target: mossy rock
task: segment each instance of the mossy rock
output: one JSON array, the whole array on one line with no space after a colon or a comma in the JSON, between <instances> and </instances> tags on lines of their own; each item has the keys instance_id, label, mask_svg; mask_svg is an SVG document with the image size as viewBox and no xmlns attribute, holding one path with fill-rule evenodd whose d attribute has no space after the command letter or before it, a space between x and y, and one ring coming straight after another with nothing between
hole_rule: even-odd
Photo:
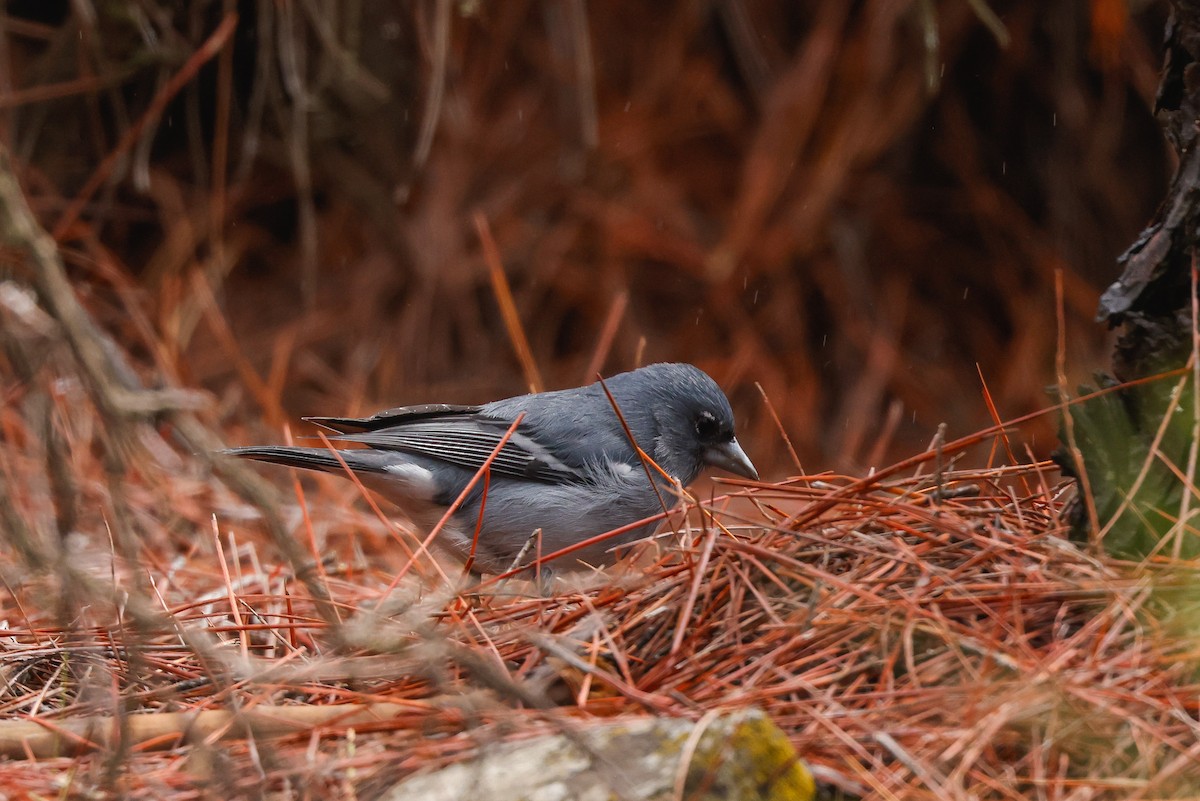
<instances>
[{"instance_id":1,"label":"mossy rock","mask_svg":"<svg viewBox=\"0 0 1200 801\"><path fill-rule=\"evenodd\" d=\"M677 797L675 787L682 759L687 761L683 796L691 801L812 801L815 793L815 782L785 735L763 712L748 710L727 713L706 722L701 732L696 721L677 718L643 718L593 725L574 720L565 721L572 733L548 735L524 742L509 742L486 748L475 759L405 780L381 797L386 801L455 801L474 798L504 801L616 801L620 799L666 801Z\"/></svg>"}]
</instances>

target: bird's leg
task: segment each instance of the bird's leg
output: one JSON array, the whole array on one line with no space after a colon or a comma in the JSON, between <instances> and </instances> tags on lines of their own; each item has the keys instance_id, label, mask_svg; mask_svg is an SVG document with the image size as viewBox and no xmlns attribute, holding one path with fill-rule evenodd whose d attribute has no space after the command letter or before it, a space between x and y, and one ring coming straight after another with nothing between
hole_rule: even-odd
<instances>
[{"instance_id":1,"label":"bird's leg","mask_svg":"<svg viewBox=\"0 0 1200 801\"><path fill-rule=\"evenodd\" d=\"M517 570L522 564L525 557L536 542L540 541L542 529L538 528L533 531L516 556L508 568L508 573Z\"/></svg>"},{"instance_id":2,"label":"bird's leg","mask_svg":"<svg viewBox=\"0 0 1200 801\"><path fill-rule=\"evenodd\" d=\"M547 595L555 580L555 570L538 562L532 567L528 567L521 571L522 577L533 581L536 585L540 594ZM540 556L540 546L542 534L542 528L537 528L531 534L510 564L506 573L513 573L520 570L529 551L537 544ZM498 584L497 589L501 589L507 582L507 578Z\"/></svg>"}]
</instances>

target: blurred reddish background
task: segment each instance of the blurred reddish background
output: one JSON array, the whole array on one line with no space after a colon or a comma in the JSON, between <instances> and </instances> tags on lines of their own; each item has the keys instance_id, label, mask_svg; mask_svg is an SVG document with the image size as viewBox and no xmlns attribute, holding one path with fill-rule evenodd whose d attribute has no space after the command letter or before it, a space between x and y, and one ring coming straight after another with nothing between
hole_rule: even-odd
<instances>
[{"instance_id":1,"label":"blurred reddish background","mask_svg":"<svg viewBox=\"0 0 1200 801\"><path fill-rule=\"evenodd\" d=\"M767 478L795 469L754 382L762 384L806 468L865 469L925 447L943 420L951 439L990 424L980 374L1004 418L1049 406L1059 324L1053 276L1062 269L1066 362L1072 384L1107 364L1107 333L1092 322L1098 293L1118 274L1113 259L1132 241L1165 191L1171 159L1152 113L1166 3L1054 0L973 3L962 0L764 2L374 2L30 2L7 3L0 75L0 134L14 154L36 209L49 228L97 170L107 181L61 238L85 302L155 384L160 377L215 392L223 424L237 441L277 437L280 424L303 414L351 414L422 401L473 402L526 391L529 382L503 321L475 218L487 220L541 379L551 389L658 360L694 361L729 389L748 447ZM174 80L183 81L161 119L132 128ZM1052 448L1054 420L1024 430L1038 456ZM104 165L124 136L132 145L124 157ZM220 24L233 13L237 24L222 41Z\"/></svg>"}]
</instances>

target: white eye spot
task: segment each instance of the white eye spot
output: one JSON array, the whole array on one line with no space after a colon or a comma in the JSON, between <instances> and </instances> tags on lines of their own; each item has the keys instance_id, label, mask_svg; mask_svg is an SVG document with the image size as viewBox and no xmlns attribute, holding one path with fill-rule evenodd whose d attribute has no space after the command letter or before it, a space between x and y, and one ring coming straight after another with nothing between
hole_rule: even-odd
<instances>
[{"instance_id":1,"label":"white eye spot","mask_svg":"<svg viewBox=\"0 0 1200 801\"><path fill-rule=\"evenodd\" d=\"M710 412L702 411L696 420L695 429L698 436L703 440L708 440L715 439L720 432L720 425L714 416Z\"/></svg>"}]
</instances>

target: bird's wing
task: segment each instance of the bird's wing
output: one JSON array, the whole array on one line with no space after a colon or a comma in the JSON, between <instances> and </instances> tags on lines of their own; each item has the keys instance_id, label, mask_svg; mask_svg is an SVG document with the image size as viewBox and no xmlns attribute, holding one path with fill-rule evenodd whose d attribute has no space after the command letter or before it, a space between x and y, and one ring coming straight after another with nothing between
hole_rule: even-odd
<instances>
[{"instance_id":1,"label":"bird's wing","mask_svg":"<svg viewBox=\"0 0 1200 801\"><path fill-rule=\"evenodd\" d=\"M510 427L512 422L483 415L478 407L431 405L390 410L368 418L305 418L340 434L330 439L363 444L377 450L394 450L438 460L474 472L479 470L499 444ZM490 464L491 472L496 475L555 484L582 483L588 480L582 471L565 463L519 426Z\"/></svg>"},{"instance_id":2,"label":"bird's wing","mask_svg":"<svg viewBox=\"0 0 1200 801\"><path fill-rule=\"evenodd\" d=\"M369 417L357 418L327 417L305 417L304 420L341 434L347 434L377 430L435 418L477 415L483 407L477 406L442 404L425 404L387 409Z\"/></svg>"}]
</instances>

